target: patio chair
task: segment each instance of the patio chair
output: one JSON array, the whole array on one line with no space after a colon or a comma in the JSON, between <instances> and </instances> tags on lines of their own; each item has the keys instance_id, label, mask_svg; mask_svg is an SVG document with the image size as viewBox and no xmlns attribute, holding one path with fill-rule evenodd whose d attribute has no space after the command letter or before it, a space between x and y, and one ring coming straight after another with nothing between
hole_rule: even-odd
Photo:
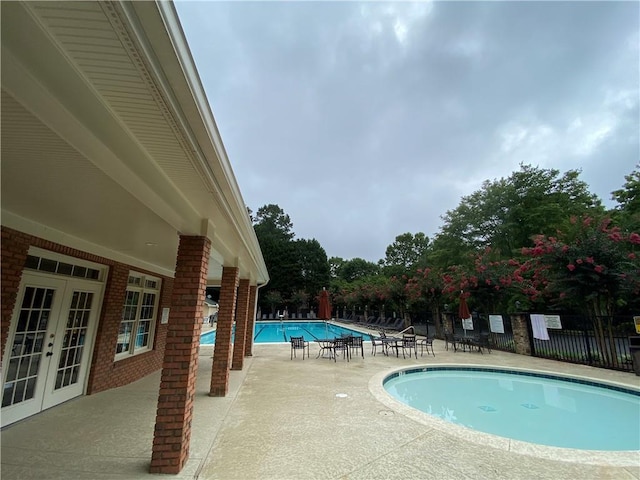
<instances>
[{"instance_id":1,"label":"patio chair","mask_svg":"<svg viewBox=\"0 0 640 480\"><path fill-rule=\"evenodd\" d=\"M380 346L383 350L384 354L385 344L382 340L383 337L375 337L371 334L368 334L369 337L372 345L372 355L375 356L377 352L377 347Z\"/></svg>"},{"instance_id":2,"label":"patio chair","mask_svg":"<svg viewBox=\"0 0 640 480\"><path fill-rule=\"evenodd\" d=\"M421 339L418 343L421 349L421 356L423 356L424 352L425 351L426 351L428 355L430 351L435 358L435 354L433 348L433 340L434 339L426 337L428 338Z\"/></svg>"},{"instance_id":3,"label":"patio chair","mask_svg":"<svg viewBox=\"0 0 640 480\"><path fill-rule=\"evenodd\" d=\"M349 361L349 339L345 337L335 337L333 344L333 352L334 362L337 361L337 356L338 352L342 352L342 356Z\"/></svg>"},{"instance_id":4,"label":"patio chair","mask_svg":"<svg viewBox=\"0 0 640 480\"><path fill-rule=\"evenodd\" d=\"M449 333L445 333L444 335L445 343L445 349L448 350L449 348L449 344L451 344L454 350L454 352L457 351L457 342L455 339L454 335Z\"/></svg>"},{"instance_id":5,"label":"patio chair","mask_svg":"<svg viewBox=\"0 0 640 480\"><path fill-rule=\"evenodd\" d=\"M479 336L477 343L478 350L482 353L483 353L483 349L486 349L490 354L491 352L491 341L490 334L488 333L481 333Z\"/></svg>"},{"instance_id":6,"label":"patio chair","mask_svg":"<svg viewBox=\"0 0 640 480\"><path fill-rule=\"evenodd\" d=\"M363 340L362 336L351 336L348 343L349 347L349 353L351 357L354 350L356 351L360 350L362 358L364 358Z\"/></svg>"},{"instance_id":7,"label":"patio chair","mask_svg":"<svg viewBox=\"0 0 640 480\"><path fill-rule=\"evenodd\" d=\"M309 342L304 340L304 336L298 337L290 337L291 351L291 360L296 356L297 358L296 351L301 349L303 353L303 359L304 361L305 349L307 353L307 357L309 357Z\"/></svg>"},{"instance_id":8,"label":"patio chair","mask_svg":"<svg viewBox=\"0 0 640 480\"><path fill-rule=\"evenodd\" d=\"M405 351L409 349L409 357L412 357L411 351L412 349L414 353L417 360L417 344L416 335L403 335L401 348L403 349L403 357L405 357Z\"/></svg>"}]
</instances>

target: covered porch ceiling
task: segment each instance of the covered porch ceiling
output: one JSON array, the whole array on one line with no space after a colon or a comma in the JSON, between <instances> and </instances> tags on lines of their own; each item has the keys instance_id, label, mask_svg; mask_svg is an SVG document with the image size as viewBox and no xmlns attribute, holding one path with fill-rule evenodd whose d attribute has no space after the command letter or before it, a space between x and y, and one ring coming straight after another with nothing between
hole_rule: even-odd
<instances>
[{"instance_id":1,"label":"covered porch ceiling","mask_svg":"<svg viewBox=\"0 0 640 480\"><path fill-rule=\"evenodd\" d=\"M268 273L242 197L207 102L174 9L170 2L2 2L2 224L18 230L165 275L174 275L179 235L206 235L213 241L208 280L212 286L219 283L223 266L239 267L241 277L260 285L268 282Z\"/></svg>"}]
</instances>

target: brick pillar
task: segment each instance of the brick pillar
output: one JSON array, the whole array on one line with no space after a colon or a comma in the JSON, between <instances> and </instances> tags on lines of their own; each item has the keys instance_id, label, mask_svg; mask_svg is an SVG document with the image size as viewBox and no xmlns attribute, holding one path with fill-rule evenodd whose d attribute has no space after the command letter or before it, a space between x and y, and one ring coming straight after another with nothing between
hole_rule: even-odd
<instances>
[{"instance_id":1,"label":"brick pillar","mask_svg":"<svg viewBox=\"0 0 640 480\"><path fill-rule=\"evenodd\" d=\"M237 296L236 325L233 350L233 357L232 370L242 370L244 358L248 319L249 305L249 279L240 279L238 289Z\"/></svg>"},{"instance_id":2,"label":"brick pillar","mask_svg":"<svg viewBox=\"0 0 640 480\"><path fill-rule=\"evenodd\" d=\"M531 355L531 340L529 334L528 324L527 326L529 316L526 314L513 314L511 317L511 323L515 348L515 352L522 355Z\"/></svg>"},{"instance_id":3,"label":"brick pillar","mask_svg":"<svg viewBox=\"0 0 640 480\"><path fill-rule=\"evenodd\" d=\"M12 316L16 301L21 279L29 248L29 242L27 237L23 234L7 227L1 227L1 324L0 328L1 340L0 363L4 357L5 344L6 344Z\"/></svg>"},{"instance_id":4,"label":"brick pillar","mask_svg":"<svg viewBox=\"0 0 640 480\"><path fill-rule=\"evenodd\" d=\"M180 472L188 458L189 452L199 345L210 250L210 241L207 237L193 236L181 236L179 245L169 321L158 402L150 469L150 473L176 474Z\"/></svg>"},{"instance_id":5,"label":"brick pillar","mask_svg":"<svg viewBox=\"0 0 640 480\"><path fill-rule=\"evenodd\" d=\"M247 334L245 337L245 345L244 352L245 356L252 356L252 352L253 342L254 337L257 302L257 286L254 285L249 288L249 309L247 323Z\"/></svg>"},{"instance_id":6,"label":"brick pillar","mask_svg":"<svg viewBox=\"0 0 640 480\"><path fill-rule=\"evenodd\" d=\"M236 307L237 290L239 279L239 272L238 268L232 267L223 267L219 304L219 308L217 325L209 396L220 397L225 397L228 391L229 374L232 350L231 343L232 329Z\"/></svg>"}]
</instances>

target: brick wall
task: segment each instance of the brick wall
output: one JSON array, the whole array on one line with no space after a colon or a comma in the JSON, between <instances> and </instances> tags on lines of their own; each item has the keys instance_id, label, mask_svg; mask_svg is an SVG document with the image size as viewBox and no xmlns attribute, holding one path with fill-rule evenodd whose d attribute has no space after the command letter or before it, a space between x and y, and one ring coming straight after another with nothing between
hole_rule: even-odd
<instances>
[{"instance_id":1,"label":"brick wall","mask_svg":"<svg viewBox=\"0 0 640 480\"><path fill-rule=\"evenodd\" d=\"M32 246L80 259L109 266L109 272L105 286L103 305L99 318L87 391L89 394L128 384L145 376L161 367L167 327L158 323L163 307L170 307L173 279L160 276L162 283L161 297L155 331L154 350L115 362L114 360L117 337L124 301L124 295L129 269L159 277L156 274L128 266L103 257L91 254L33 236L2 226L1 262L2 316L1 322L2 355L4 355L11 319L29 247Z\"/></svg>"}]
</instances>

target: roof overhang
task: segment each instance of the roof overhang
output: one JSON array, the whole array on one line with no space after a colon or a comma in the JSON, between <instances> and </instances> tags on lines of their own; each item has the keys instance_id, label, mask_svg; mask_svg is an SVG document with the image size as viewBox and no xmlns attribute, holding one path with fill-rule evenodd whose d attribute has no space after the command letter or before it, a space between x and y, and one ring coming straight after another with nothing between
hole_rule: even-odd
<instances>
[{"instance_id":1,"label":"roof overhang","mask_svg":"<svg viewBox=\"0 0 640 480\"><path fill-rule=\"evenodd\" d=\"M219 284L223 266L239 267L241 278L249 278L253 284L265 284L269 277L255 233L172 3L164 1L126 2L2 2L2 225L168 276L174 273L179 235L203 235L211 239L212 247L208 278L210 285Z\"/></svg>"}]
</instances>

